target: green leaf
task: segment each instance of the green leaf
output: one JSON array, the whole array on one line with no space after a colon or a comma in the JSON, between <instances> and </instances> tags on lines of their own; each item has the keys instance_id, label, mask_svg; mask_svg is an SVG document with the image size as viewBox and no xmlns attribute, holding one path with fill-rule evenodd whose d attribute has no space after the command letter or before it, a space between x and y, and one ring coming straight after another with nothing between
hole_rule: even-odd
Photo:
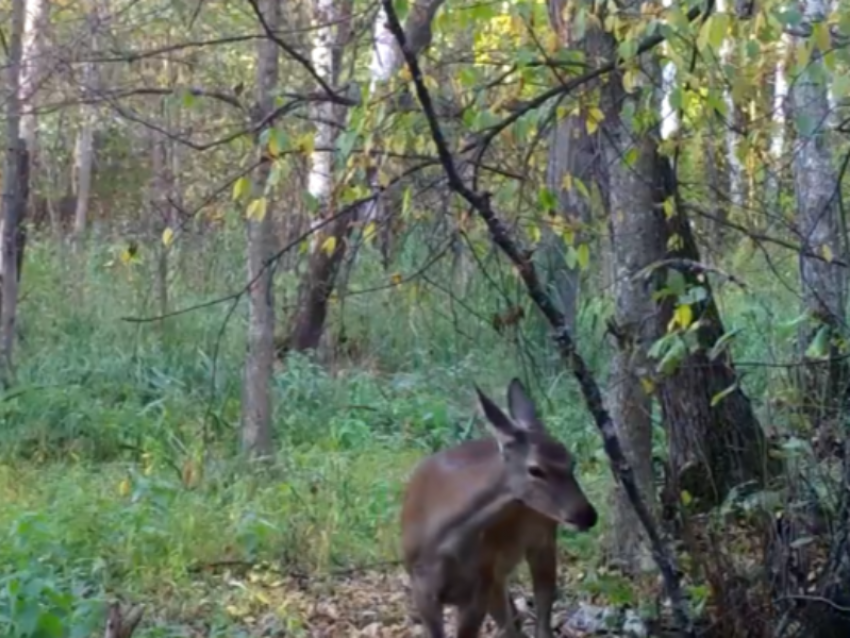
<instances>
[{"instance_id":1,"label":"green leaf","mask_svg":"<svg viewBox=\"0 0 850 638\"><path fill-rule=\"evenodd\" d=\"M538 202L541 208L547 211L553 211L557 210L557 199L552 190L545 186L542 186L538 192Z\"/></svg>"},{"instance_id":2,"label":"green leaf","mask_svg":"<svg viewBox=\"0 0 850 638\"><path fill-rule=\"evenodd\" d=\"M795 8L787 8L779 13L777 17L782 25L786 27L795 27L801 25L803 16L801 12Z\"/></svg>"},{"instance_id":3,"label":"green leaf","mask_svg":"<svg viewBox=\"0 0 850 638\"><path fill-rule=\"evenodd\" d=\"M723 334L715 343L709 353L708 356L710 360L714 360L721 354L726 351L731 344L734 338L741 330L739 327Z\"/></svg>"},{"instance_id":4,"label":"green leaf","mask_svg":"<svg viewBox=\"0 0 850 638\"><path fill-rule=\"evenodd\" d=\"M565 261L568 268L572 270L576 268L578 262L578 258L576 249L572 246L568 246L565 256Z\"/></svg>"},{"instance_id":5,"label":"green leaf","mask_svg":"<svg viewBox=\"0 0 850 638\"><path fill-rule=\"evenodd\" d=\"M714 407L721 401L726 397L737 389L738 385L737 381L728 387L712 396L710 403L710 407Z\"/></svg>"},{"instance_id":6,"label":"green leaf","mask_svg":"<svg viewBox=\"0 0 850 638\"><path fill-rule=\"evenodd\" d=\"M678 270L671 268L667 269L666 286L672 293L678 297L683 296L686 292L686 281L684 275Z\"/></svg>"},{"instance_id":7,"label":"green leaf","mask_svg":"<svg viewBox=\"0 0 850 638\"><path fill-rule=\"evenodd\" d=\"M812 359L822 360L828 358L829 343L829 339L831 331L829 325L822 325L819 329L814 338L808 347L805 352L805 358Z\"/></svg>"},{"instance_id":8,"label":"green leaf","mask_svg":"<svg viewBox=\"0 0 850 638\"><path fill-rule=\"evenodd\" d=\"M52 613L47 612L41 614L38 623L39 634L49 636L56 638L61 638L64 634L64 628L62 620L56 615Z\"/></svg>"},{"instance_id":9,"label":"green leaf","mask_svg":"<svg viewBox=\"0 0 850 638\"><path fill-rule=\"evenodd\" d=\"M833 78L832 87L834 95L837 100L846 98L850 93L850 74L838 74Z\"/></svg>"},{"instance_id":10,"label":"green leaf","mask_svg":"<svg viewBox=\"0 0 850 638\"><path fill-rule=\"evenodd\" d=\"M183 106L187 108L191 108L196 102L196 98L194 94L191 89L187 89L182 92L182 102Z\"/></svg>"},{"instance_id":11,"label":"green leaf","mask_svg":"<svg viewBox=\"0 0 850 638\"><path fill-rule=\"evenodd\" d=\"M410 8L409 4L409 0L395 0L393 2L395 11L400 21L404 21L404 19L407 15Z\"/></svg>"},{"instance_id":12,"label":"green leaf","mask_svg":"<svg viewBox=\"0 0 850 638\"><path fill-rule=\"evenodd\" d=\"M687 354L688 350L687 346L684 340L678 337L673 340L669 349L661 360L657 366L657 372L667 375L673 372L678 366Z\"/></svg>"},{"instance_id":13,"label":"green leaf","mask_svg":"<svg viewBox=\"0 0 850 638\"><path fill-rule=\"evenodd\" d=\"M474 67L470 66L463 66L458 73L458 78L461 85L465 88L472 88L478 83L478 75ZM489 6L483 3L482 3L476 6Z\"/></svg>"},{"instance_id":14,"label":"green leaf","mask_svg":"<svg viewBox=\"0 0 850 638\"><path fill-rule=\"evenodd\" d=\"M685 294L679 297L679 303L686 304L695 304L703 301L708 298L708 291L704 286L696 285L690 288Z\"/></svg>"},{"instance_id":15,"label":"green leaf","mask_svg":"<svg viewBox=\"0 0 850 638\"><path fill-rule=\"evenodd\" d=\"M812 35L814 40L821 52L826 52L830 50L831 46L831 37L829 29L829 25L824 21L817 22L812 25Z\"/></svg>"},{"instance_id":16,"label":"green leaf","mask_svg":"<svg viewBox=\"0 0 850 638\"><path fill-rule=\"evenodd\" d=\"M650 358L655 359L660 359L671 345L672 341L675 337L675 335L664 335L664 336L656 340L649 349L647 353Z\"/></svg>"},{"instance_id":17,"label":"green leaf","mask_svg":"<svg viewBox=\"0 0 850 638\"><path fill-rule=\"evenodd\" d=\"M402 207L402 217L408 217L411 211L412 189L409 185L403 192Z\"/></svg>"},{"instance_id":18,"label":"green leaf","mask_svg":"<svg viewBox=\"0 0 850 638\"><path fill-rule=\"evenodd\" d=\"M348 158L352 151L359 135L356 130L351 130L349 129L340 134L337 142L338 156L338 160L344 163Z\"/></svg>"},{"instance_id":19,"label":"green leaf","mask_svg":"<svg viewBox=\"0 0 850 638\"><path fill-rule=\"evenodd\" d=\"M707 43L715 50L719 50L722 45L728 29L730 20L730 16L725 13L714 13L709 18L705 27Z\"/></svg>"}]
</instances>

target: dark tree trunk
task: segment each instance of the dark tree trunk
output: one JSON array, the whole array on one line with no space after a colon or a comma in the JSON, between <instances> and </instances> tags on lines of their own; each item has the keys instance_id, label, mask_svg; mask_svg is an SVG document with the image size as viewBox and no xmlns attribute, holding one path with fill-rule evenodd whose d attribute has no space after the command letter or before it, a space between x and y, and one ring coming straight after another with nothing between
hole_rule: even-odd
<instances>
[{"instance_id":1,"label":"dark tree trunk","mask_svg":"<svg viewBox=\"0 0 850 638\"><path fill-rule=\"evenodd\" d=\"M685 288L677 294L663 296L658 303L662 325L669 325L682 292L701 286L705 297L690 304L693 321L699 321L690 350L673 370L659 379L659 395L669 440L671 493L678 495L685 489L706 507L719 504L732 488L749 481L761 484L774 472L776 462L768 458L766 440L749 399L738 384L740 380L729 352L721 347L717 354L712 352L725 330L705 272L700 267L700 255L691 230L689 221L677 196L676 179L668 159L658 157L662 200L671 195L675 201L673 214L668 219L669 235L666 272L667 286ZM685 284L669 286L675 279Z\"/></svg>"},{"instance_id":2,"label":"dark tree trunk","mask_svg":"<svg viewBox=\"0 0 850 638\"><path fill-rule=\"evenodd\" d=\"M340 265L345 257L348 241L353 229L351 218L355 211L351 210L339 215L330 225L327 233L320 233L316 248L311 254L307 272L302 282L299 297L298 309L292 322L291 332L277 348L277 356L282 359L288 351L304 352L317 349L323 334L328 310L329 297L333 291ZM334 237L334 247L331 252L322 248L327 237Z\"/></svg>"}]
</instances>

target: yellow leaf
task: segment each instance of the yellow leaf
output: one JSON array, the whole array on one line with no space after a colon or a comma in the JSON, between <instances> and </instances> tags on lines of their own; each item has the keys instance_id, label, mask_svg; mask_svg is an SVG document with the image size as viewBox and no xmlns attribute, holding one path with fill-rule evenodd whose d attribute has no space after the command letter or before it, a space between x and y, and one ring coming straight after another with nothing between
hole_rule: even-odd
<instances>
[{"instance_id":1,"label":"yellow leaf","mask_svg":"<svg viewBox=\"0 0 850 638\"><path fill-rule=\"evenodd\" d=\"M249 205L246 212L246 218L257 221L262 221L266 215L267 209L267 199L263 196L252 201Z\"/></svg>"},{"instance_id":2,"label":"yellow leaf","mask_svg":"<svg viewBox=\"0 0 850 638\"><path fill-rule=\"evenodd\" d=\"M233 201L238 200L250 191L250 180L245 175L237 180L234 184L233 189L233 193L232 197Z\"/></svg>"},{"instance_id":3,"label":"yellow leaf","mask_svg":"<svg viewBox=\"0 0 850 638\"><path fill-rule=\"evenodd\" d=\"M652 394L655 388L654 382L649 378L645 377L641 377L640 381L645 394Z\"/></svg>"},{"instance_id":4,"label":"yellow leaf","mask_svg":"<svg viewBox=\"0 0 850 638\"><path fill-rule=\"evenodd\" d=\"M308 132L299 137L297 143L297 148L306 154L312 154L315 148L315 139L314 134Z\"/></svg>"},{"instance_id":5,"label":"yellow leaf","mask_svg":"<svg viewBox=\"0 0 850 638\"><path fill-rule=\"evenodd\" d=\"M672 197L668 197L670 198L665 199L663 203L663 208L666 218L669 219L672 217L675 211L674 206L674 201Z\"/></svg>"},{"instance_id":6,"label":"yellow leaf","mask_svg":"<svg viewBox=\"0 0 850 638\"><path fill-rule=\"evenodd\" d=\"M577 252L577 258L578 264L581 270L585 270L589 264L590 256L590 251L589 247L587 243L583 243L578 247Z\"/></svg>"},{"instance_id":7,"label":"yellow leaf","mask_svg":"<svg viewBox=\"0 0 850 638\"><path fill-rule=\"evenodd\" d=\"M570 172L565 172L562 179L562 186L563 190L568 191L572 191L573 182L573 178Z\"/></svg>"},{"instance_id":8,"label":"yellow leaf","mask_svg":"<svg viewBox=\"0 0 850 638\"><path fill-rule=\"evenodd\" d=\"M540 228L536 225L530 225L528 229L529 234L531 238L531 240L535 245L541 241L542 235Z\"/></svg>"},{"instance_id":9,"label":"yellow leaf","mask_svg":"<svg viewBox=\"0 0 850 638\"><path fill-rule=\"evenodd\" d=\"M821 249L824 259L828 262L832 262L834 258L833 252L831 248L828 244L824 244Z\"/></svg>"},{"instance_id":10,"label":"yellow leaf","mask_svg":"<svg viewBox=\"0 0 850 638\"><path fill-rule=\"evenodd\" d=\"M391 281L392 285L397 286L401 284L403 280L403 276L399 273L394 273L391 277Z\"/></svg>"},{"instance_id":11,"label":"yellow leaf","mask_svg":"<svg viewBox=\"0 0 850 638\"><path fill-rule=\"evenodd\" d=\"M671 326L677 324L683 329L687 329L693 320L693 314L690 305L686 304L676 306L671 322Z\"/></svg>"},{"instance_id":12,"label":"yellow leaf","mask_svg":"<svg viewBox=\"0 0 850 638\"><path fill-rule=\"evenodd\" d=\"M119 257L120 261L124 264L129 264L132 259L132 255L130 254L129 250L125 248L120 252Z\"/></svg>"},{"instance_id":13,"label":"yellow leaf","mask_svg":"<svg viewBox=\"0 0 850 638\"><path fill-rule=\"evenodd\" d=\"M599 107L594 106L588 109L586 124L588 134L592 135L597 130L599 125L604 119L604 114Z\"/></svg>"},{"instance_id":14,"label":"yellow leaf","mask_svg":"<svg viewBox=\"0 0 850 638\"><path fill-rule=\"evenodd\" d=\"M323 242L320 249L328 255L331 255L334 251L336 247L336 236L328 236Z\"/></svg>"},{"instance_id":15,"label":"yellow leaf","mask_svg":"<svg viewBox=\"0 0 850 638\"><path fill-rule=\"evenodd\" d=\"M693 498L691 494L686 490L681 491L681 502L686 506L690 504L692 502Z\"/></svg>"},{"instance_id":16,"label":"yellow leaf","mask_svg":"<svg viewBox=\"0 0 850 638\"><path fill-rule=\"evenodd\" d=\"M118 491L121 496L127 496L130 492L130 482L128 478L124 478L118 485Z\"/></svg>"},{"instance_id":17,"label":"yellow leaf","mask_svg":"<svg viewBox=\"0 0 850 638\"><path fill-rule=\"evenodd\" d=\"M365 242L371 241L375 236L377 232L377 228L376 223L373 221L368 223L364 229L363 234L363 238Z\"/></svg>"},{"instance_id":18,"label":"yellow leaf","mask_svg":"<svg viewBox=\"0 0 850 638\"><path fill-rule=\"evenodd\" d=\"M552 220L550 224L551 229L554 234L558 235L562 235L565 229L565 223L564 218L557 214Z\"/></svg>"},{"instance_id":19,"label":"yellow leaf","mask_svg":"<svg viewBox=\"0 0 850 638\"><path fill-rule=\"evenodd\" d=\"M270 135L268 145L268 150L271 157L275 160L280 154L280 148L278 144L277 137L276 135Z\"/></svg>"},{"instance_id":20,"label":"yellow leaf","mask_svg":"<svg viewBox=\"0 0 850 638\"><path fill-rule=\"evenodd\" d=\"M817 22L812 25L812 32L813 38L820 51L825 53L831 49L831 37L829 29L829 25L825 22L821 21L822 22Z\"/></svg>"},{"instance_id":21,"label":"yellow leaf","mask_svg":"<svg viewBox=\"0 0 850 638\"><path fill-rule=\"evenodd\" d=\"M166 227L163 232L162 239L163 244L167 247L171 244L174 238L174 232L170 227Z\"/></svg>"},{"instance_id":22,"label":"yellow leaf","mask_svg":"<svg viewBox=\"0 0 850 638\"><path fill-rule=\"evenodd\" d=\"M622 81L623 87L626 93L632 93L638 85L638 81L637 70L634 68L630 68L625 71L622 77Z\"/></svg>"}]
</instances>

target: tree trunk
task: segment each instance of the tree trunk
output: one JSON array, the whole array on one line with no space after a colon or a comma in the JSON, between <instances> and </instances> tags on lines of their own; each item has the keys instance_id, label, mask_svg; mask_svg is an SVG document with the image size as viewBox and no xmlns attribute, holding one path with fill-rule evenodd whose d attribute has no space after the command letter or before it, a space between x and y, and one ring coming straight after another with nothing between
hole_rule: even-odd
<instances>
[{"instance_id":1,"label":"tree trunk","mask_svg":"<svg viewBox=\"0 0 850 638\"><path fill-rule=\"evenodd\" d=\"M686 314L677 314L677 318L688 317L687 325L668 332L666 338L669 367L658 380L659 396L667 429L670 456L669 493L678 495L685 489L706 507L719 504L732 488L751 480L760 485L776 470L775 461L768 459L765 437L748 398L738 384L739 380L729 349L716 347L725 332L707 277L701 266L700 257L683 204L679 200L675 174L667 158L658 157L660 197L669 201L667 266L658 270L665 274L664 295L658 301L661 325L669 326L678 307L689 308ZM697 320L698 329L689 330Z\"/></svg>"},{"instance_id":2,"label":"tree trunk","mask_svg":"<svg viewBox=\"0 0 850 638\"><path fill-rule=\"evenodd\" d=\"M18 285L21 276L26 233L23 223L28 200L32 158L36 147L37 121L34 110L34 94L38 86L44 61L43 40L47 7L46 0L14 0L12 7L12 20L6 72L8 92L6 114L6 151L4 175L0 262L0 302L0 376L4 385L8 386L14 381L13 350L17 315Z\"/></svg>"},{"instance_id":3,"label":"tree trunk","mask_svg":"<svg viewBox=\"0 0 850 638\"><path fill-rule=\"evenodd\" d=\"M83 241L87 226L94 155L93 141L97 115L97 109L94 103L84 103L81 107L82 114L75 155L77 172L76 201L72 239L75 248ZM97 95L97 65L89 59L83 65L83 84L81 92L85 99ZM90 8L88 17L90 38L90 47L93 52L97 49L97 38L100 25L99 0L95 0Z\"/></svg>"},{"instance_id":4,"label":"tree trunk","mask_svg":"<svg viewBox=\"0 0 850 638\"><path fill-rule=\"evenodd\" d=\"M381 222L378 204L367 205L365 212L355 211L333 221L316 234L307 271L300 287L298 309L292 321L290 332L278 349L278 356L283 356L290 350L301 352L317 349L324 331L330 296L334 289L339 268L347 250L347 243L353 229L352 225L360 216ZM373 80L373 93L376 84L390 77L401 61L392 34L385 28L386 16L381 8L376 17L376 46L371 68ZM405 28L409 44L416 55L428 47L431 40L431 22L437 10L444 0L418 0L411 8ZM315 181L311 180L311 186L324 197L324 179L315 168L325 166L321 162L314 165ZM324 69L325 77L334 80L338 75L338 70L330 61ZM323 210L323 218L333 217L338 211L331 205L327 205ZM371 183L376 184L377 172L372 169L366 174ZM319 8L327 13L331 0L320 0ZM345 119L342 113L332 121L341 122ZM317 49L325 41L318 35ZM337 38L343 37L339 32Z\"/></svg>"},{"instance_id":5,"label":"tree trunk","mask_svg":"<svg viewBox=\"0 0 850 638\"><path fill-rule=\"evenodd\" d=\"M765 196L766 207L769 212L778 211L780 193L782 186L782 165L786 150L786 138L785 134L786 122L786 102L788 90L785 64L788 46L787 36L782 35L777 45L777 52L776 61L773 72L772 93L772 113L770 119L774 122L769 149L770 162L766 181ZM765 223L763 228L766 230L770 227Z\"/></svg>"},{"instance_id":6,"label":"tree trunk","mask_svg":"<svg viewBox=\"0 0 850 638\"><path fill-rule=\"evenodd\" d=\"M269 457L273 452L271 383L274 358L274 318L272 270L269 263L273 238L273 226L271 212L265 204L261 219L251 216L246 220L247 242L247 271L249 285L248 300L249 308L247 350L243 382L242 411L242 447L244 452L255 458ZM279 54L277 44L267 37L259 41L257 52L257 94L256 123L261 122L274 108L274 93L278 82ZM265 0L260 4L265 20L271 29L277 29L280 21L280 0ZM264 189L270 173L270 162L265 161L257 171L253 188L254 199L264 198ZM262 157L266 153L261 146L257 153ZM262 137L258 130L258 146Z\"/></svg>"},{"instance_id":7,"label":"tree trunk","mask_svg":"<svg viewBox=\"0 0 850 638\"><path fill-rule=\"evenodd\" d=\"M550 224L544 224L543 244L541 252L542 273L554 299L565 316L570 331L574 333L578 310L581 270L575 262L570 267L566 255L569 250L575 251L585 239L582 229L591 219L590 201L579 193L574 181L580 180L589 190L596 179L599 166L597 154L598 138L587 134L585 114L566 116L555 123L552 130L548 153L546 183L549 190L556 195L557 208L549 214L562 216L572 232L573 240L568 247L563 237L552 231Z\"/></svg>"},{"instance_id":8,"label":"tree trunk","mask_svg":"<svg viewBox=\"0 0 850 638\"><path fill-rule=\"evenodd\" d=\"M726 160L726 165L728 172L727 182L729 186L729 213L736 211L740 213L747 201L746 184L746 177L744 167L738 156L738 126L742 124L743 113L734 100L730 90L724 88L723 96L727 112L727 122L724 136ZM732 38L726 38L721 46L720 53L721 69L735 63L735 58L739 52L734 50ZM732 7L725 7L725 0L721 0L717 10L724 11L730 11ZM722 247L718 246L716 250L720 251Z\"/></svg>"},{"instance_id":9,"label":"tree trunk","mask_svg":"<svg viewBox=\"0 0 850 638\"><path fill-rule=\"evenodd\" d=\"M330 295L333 291L340 266L346 252L348 239L353 229L350 217L347 213L315 231L311 240L311 251L307 270L299 288L299 303L287 336L278 348L278 357L283 358L288 351L304 352L317 349L324 331ZM345 120L346 113L343 108L328 102L315 105L316 135L316 147L311 156L311 164L307 189L318 204L320 216L310 225L314 228L338 213L335 205L333 172L335 143ZM338 84L343 42L348 36L348 29L338 23L341 16L348 13L349 7L338 6L337 0L316 0L314 10L315 39L312 52L313 67L332 87Z\"/></svg>"},{"instance_id":10,"label":"tree trunk","mask_svg":"<svg viewBox=\"0 0 850 638\"><path fill-rule=\"evenodd\" d=\"M810 58L792 84L790 95L791 106L798 142L792 165L797 204L797 223L801 246L808 254L800 253L799 264L804 309L811 319L803 325L800 335L800 346L809 362L801 376L801 395L804 399L804 409L817 428L837 416L847 391L848 368L839 351L840 334L846 318L845 310L847 281L846 270L830 260L843 257L843 241L846 231L842 226L837 195L837 174L832 164L827 124L830 108L824 77L828 77L821 51L814 47ZM804 0L803 7L804 20L810 25L822 22L829 10L825 0ZM822 360L829 358L830 363L824 366Z\"/></svg>"},{"instance_id":11,"label":"tree trunk","mask_svg":"<svg viewBox=\"0 0 850 638\"><path fill-rule=\"evenodd\" d=\"M611 235L614 287L616 304L613 330L617 343L609 380L611 413L623 451L634 472L635 482L650 510L657 510L652 466L651 371L647 353L659 331L651 291L637 275L639 271L663 257L667 238L664 216L656 201L655 179L658 130L637 134L620 115L623 109L640 109L642 92L655 90L650 83L630 93L624 91L620 72L609 77L604 89L605 135L603 139L605 159L609 172L609 226ZM637 573L651 568L652 560L645 535L622 485L617 484L611 496L613 518L609 541L612 560L628 573ZM644 56L643 63L651 77L661 78L657 60L650 54ZM624 159L630 155L635 158L631 164Z\"/></svg>"}]
</instances>

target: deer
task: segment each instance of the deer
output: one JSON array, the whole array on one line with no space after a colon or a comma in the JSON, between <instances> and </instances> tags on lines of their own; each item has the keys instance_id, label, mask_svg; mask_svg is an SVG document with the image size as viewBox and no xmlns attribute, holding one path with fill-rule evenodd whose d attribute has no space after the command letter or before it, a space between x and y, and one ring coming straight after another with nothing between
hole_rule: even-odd
<instances>
[{"instance_id":1,"label":"deer","mask_svg":"<svg viewBox=\"0 0 850 638\"><path fill-rule=\"evenodd\" d=\"M506 392L510 417L475 385L475 390L490 436L469 440L426 457L413 468L404 493L401 512L402 562L409 578L412 603L428 638L444 638L443 607L454 607L457 613L457 638L477 638L488 612L497 626L500 638L525 638L518 612L505 584L524 558L530 569L537 620L534 638L553 638L551 623L552 608L557 592L557 560L556 541L558 525L584 533L597 524L597 512L584 493L575 475L575 460L566 447L549 433L520 380L511 379Z\"/></svg>"}]
</instances>

